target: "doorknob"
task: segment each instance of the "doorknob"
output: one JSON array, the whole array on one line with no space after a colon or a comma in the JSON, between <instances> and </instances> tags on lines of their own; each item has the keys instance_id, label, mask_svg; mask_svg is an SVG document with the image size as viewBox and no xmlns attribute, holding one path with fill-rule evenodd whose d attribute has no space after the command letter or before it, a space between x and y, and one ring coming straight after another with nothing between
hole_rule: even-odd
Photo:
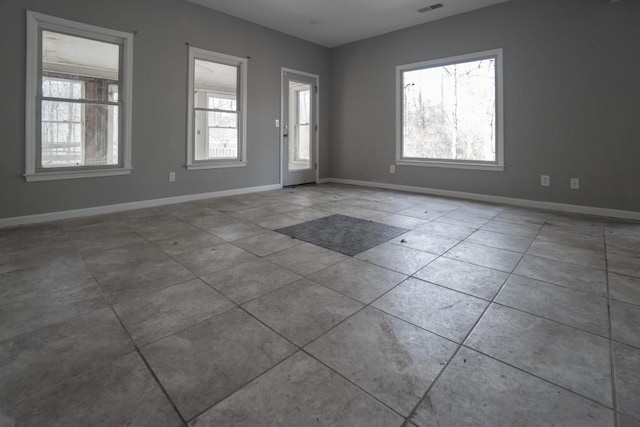
<instances>
[{"instance_id":1,"label":"doorknob","mask_svg":"<svg viewBox=\"0 0 640 427\"><path fill-rule=\"evenodd\" d=\"M288 137L288 125L284 125L283 130L283 137Z\"/></svg>"}]
</instances>

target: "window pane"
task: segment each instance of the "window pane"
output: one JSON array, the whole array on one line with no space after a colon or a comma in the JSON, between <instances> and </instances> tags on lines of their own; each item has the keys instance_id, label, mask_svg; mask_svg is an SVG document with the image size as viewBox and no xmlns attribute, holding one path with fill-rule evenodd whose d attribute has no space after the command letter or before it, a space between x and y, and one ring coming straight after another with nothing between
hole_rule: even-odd
<instances>
[{"instance_id":1,"label":"window pane","mask_svg":"<svg viewBox=\"0 0 640 427\"><path fill-rule=\"evenodd\" d=\"M194 90L196 95L194 98L194 106L200 108L221 108L216 106L209 106L210 102L226 105L233 101L234 108L231 109L236 111L235 102L237 95L237 87L238 67L199 59L195 59L194 74ZM223 94L216 99L218 100L211 101L207 94L212 93ZM223 102L222 98L228 99L229 101Z\"/></svg>"},{"instance_id":2,"label":"window pane","mask_svg":"<svg viewBox=\"0 0 640 427\"><path fill-rule=\"evenodd\" d=\"M118 150L119 135L118 130L118 106L89 104L83 104L68 102L43 101L41 105L41 139L42 143L41 160L41 167L46 168L100 165L119 165Z\"/></svg>"},{"instance_id":3,"label":"window pane","mask_svg":"<svg viewBox=\"0 0 640 427\"><path fill-rule=\"evenodd\" d=\"M403 100L403 158L419 158L488 161L496 161L495 144L496 125L495 58L403 72L402 96Z\"/></svg>"},{"instance_id":4,"label":"window pane","mask_svg":"<svg viewBox=\"0 0 640 427\"><path fill-rule=\"evenodd\" d=\"M109 97L109 85L118 85L120 58L120 45L109 43L48 31L42 31L42 92L44 97L51 97L75 99L84 99L94 101L113 101ZM65 80L75 82L71 85L61 83Z\"/></svg>"},{"instance_id":5,"label":"window pane","mask_svg":"<svg viewBox=\"0 0 640 427\"><path fill-rule=\"evenodd\" d=\"M220 97L220 95L217 96L213 95L208 95L208 103L207 108L214 109L226 110L235 111L237 110L235 96L232 99L231 97L227 98Z\"/></svg>"},{"instance_id":6,"label":"window pane","mask_svg":"<svg viewBox=\"0 0 640 427\"><path fill-rule=\"evenodd\" d=\"M236 159L239 157L238 148L238 131L237 127L238 117L238 113L195 111L195 160L230 159Z\"/></svg>"}]
</instances>

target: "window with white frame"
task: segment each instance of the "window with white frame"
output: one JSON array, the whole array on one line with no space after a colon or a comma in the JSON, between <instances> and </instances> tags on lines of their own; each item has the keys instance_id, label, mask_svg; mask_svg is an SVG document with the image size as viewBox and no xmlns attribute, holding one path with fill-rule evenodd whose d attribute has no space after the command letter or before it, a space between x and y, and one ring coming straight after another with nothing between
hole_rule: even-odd
<instances>
[{"instance_id":1,"label":"window with white frame","mask_svg":"<svg viewBox=\"0 0 640 427\"><path fill-rule=\"evenodd\" d=\"M129 173L131 168L130 149L131 67L132 35L125 33L75 22L28 11L27 24L26 177L27 181L76 178L122 174Z\"/></svg>"},{"instance_id":2,"label":"window with white frame","mask_svg":"<svg viewBox=\"0 0 640 427\"><path fill-rule=\"evenodd\" d=\"M187 167L189 169L242 166L246 165L246 142L245 138L246 120L246 77L247 59L217 53L191 47L189 47L189 97Z\"/></svg>"},{"instance_id":3,"label":"window with white frame","mask_svg":"<svg viewBox=\"0 0 640 427\"><path fill-rule=\"evenodd\" d=\"M401 66L397 66L397 154L396 163L402 165L419 165L499 170L504 169L502 118L502 49L477 53Z\"/></svg>"}]
</instances>

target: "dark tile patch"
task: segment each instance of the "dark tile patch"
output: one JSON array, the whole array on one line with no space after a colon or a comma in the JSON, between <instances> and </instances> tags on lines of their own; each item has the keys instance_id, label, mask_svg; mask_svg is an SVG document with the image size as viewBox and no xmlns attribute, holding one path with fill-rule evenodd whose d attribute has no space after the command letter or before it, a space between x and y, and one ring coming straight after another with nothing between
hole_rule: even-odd
<instances>
[{"instance_id":1,"label":"dark tile patch","mask_svg":"<svg viewBox=\"0 0 640 427\"><path fill-rule=\"evenodd\" d=\"M275 231L313 244L351 256L356 255L403 234L411 230L342 215L336 214L303 223L279 229Z\"/></svg>"}]
</instances>

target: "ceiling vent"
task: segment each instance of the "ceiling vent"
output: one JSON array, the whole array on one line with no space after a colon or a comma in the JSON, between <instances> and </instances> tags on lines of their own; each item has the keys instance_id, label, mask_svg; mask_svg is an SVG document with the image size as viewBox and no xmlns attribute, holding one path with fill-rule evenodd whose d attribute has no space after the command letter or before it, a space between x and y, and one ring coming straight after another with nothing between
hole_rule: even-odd
<instances>
[{"instance_id":1,"label":"ceiling vent","mask_svg":"<svg viewBox=\"0 0 640 427\"><path fill-rule=\"evenodd\" d=\"M444 7L444 4L442 3L437 3L429 6L424 7L420 9L418 9L418 12L423 13L433 10L438 9Z\"/></svg>"}]
</instances>

